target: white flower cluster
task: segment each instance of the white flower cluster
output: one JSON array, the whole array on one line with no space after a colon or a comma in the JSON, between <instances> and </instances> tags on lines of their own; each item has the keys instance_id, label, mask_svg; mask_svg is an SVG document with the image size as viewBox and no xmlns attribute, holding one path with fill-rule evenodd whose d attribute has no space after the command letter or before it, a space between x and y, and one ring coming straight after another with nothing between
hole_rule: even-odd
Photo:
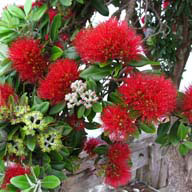
<instances>
[{"instance_id":1,"label":"white flower cluster","mask_svg":"<svg viewBox=\"0 0 192 192\"><path fill-rule=\"evenodd\" d=\"M68 94L65 97L65 101L67 102L67 106L69 110L70 109L76 106L80 106L82 103L87 109L90 108L91 108L94 103L97 102L98 98L95 92L96 91L88 90L87 89L87 84L82 82L82 80L77 80L71 84L71 88L73 92Z\"/></svg>"}]
</instances>

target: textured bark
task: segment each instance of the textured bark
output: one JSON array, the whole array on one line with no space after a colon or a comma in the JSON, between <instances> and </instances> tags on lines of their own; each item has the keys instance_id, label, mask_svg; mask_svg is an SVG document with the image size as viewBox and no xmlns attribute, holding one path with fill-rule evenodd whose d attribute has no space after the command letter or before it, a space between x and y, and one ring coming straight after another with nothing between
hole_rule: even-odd
<instances>
[{"instance_id":1,"label":"textured bark","mask_svg":"<svg viewBox=\"0 0 192 192\"><path fill-rule=\"evenodd\" d=\"M168 166L168 191L166 192L192 192L192 156L191 158L192 153L188 154L184 159L178 152L178 149L174 148L176 147L171 147L168 151L167 156L166 154L166 159Z\"/></svg>"}]
</instances>

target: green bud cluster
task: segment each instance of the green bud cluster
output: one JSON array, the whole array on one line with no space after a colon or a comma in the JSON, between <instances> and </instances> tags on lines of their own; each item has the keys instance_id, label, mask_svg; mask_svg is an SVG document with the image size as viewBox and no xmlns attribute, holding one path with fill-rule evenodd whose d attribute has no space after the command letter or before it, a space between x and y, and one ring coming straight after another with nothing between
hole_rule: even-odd
<instances>
[{"instance_id":1,"label":"green bud cluster","mask_svg":"<svg viewBox=\"0 0 192 192\"><path fill-rule=\"evenodd\" d=\"M61 137L62 137L61 133L60 133L57 131L52 130L47 133L43 133L38 136L38 142L40 147L43 152L49 152L53 150L59 150L61 149L63 145L62 144Z\"/></svg>"},{"instance_id":2,"label":"green bud cluster","mask_svg":"<svg viewBox=\"0 0 192 192\"><path fill-rule=\"evenodd\" d=\"M17 156L22 156L26 155L25 148L23 142L23 140L17 137L15 137L9 142L8 142L7 146L7 150L9 154L15 154Z\"/></svg>"},{"instance_id":3,"label":"green bud cluster","mask_svg":"<svg viewBox=\"0 0 192 192\"><path fill-rule=\"evenodd\" d=\"M24 115L21 120L24 124L25 122L25 126L22 128L25 134L28 135L35 135L35 131L37 130L42 131L47 127L47 124L43 118L43 114L41 112L37 111L32 111L34 112L30 112Z\"/></svg>"},{"instance_id":4,"label":"green bud cluster","mask_svg":"<svg viewBox=\"0 0 192 192\"><path fill-rule=\"evenodd\" d=\"M26 105L24 106L18 105L14 107L13 110L13 118L11 119L11 123L12 125L15 124L22 122L22 116L30 111L30 106Z\"/></svg>"}]
</instances>

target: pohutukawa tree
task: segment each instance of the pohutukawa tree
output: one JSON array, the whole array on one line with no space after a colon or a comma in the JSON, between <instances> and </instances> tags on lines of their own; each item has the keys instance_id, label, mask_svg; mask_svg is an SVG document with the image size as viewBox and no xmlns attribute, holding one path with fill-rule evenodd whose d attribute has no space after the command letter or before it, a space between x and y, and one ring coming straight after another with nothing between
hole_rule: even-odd
<instances>
[{"instance_id":1,"label":"pohutukawa tree","mask_svg":"<svg viewBox=\"0 0 192 192\"><path fill-rule=\"evenodd\" d=\"M170 32L161 40L160 33L164 32L162 28L166 23L162 21L176 5L180 6L181 1L177 0L175 6L171 2L165 1L163 6L161 1L131 1L127 3L122 1L114 1L104 2L100 0L85 1L81 0L40 0L32 4L32 0L27 0L24 6L18 7L14 5L7 6L4 10L0 22L1 61L0 72L0 152L2 177L1 182L1 188L5 191L53 191L59 188L62 181L78 170L82 160L80 153L83 151L87 153L87 158L95 159L95 174L100 175L105 183L115 188L128 184L131 178L131 151L129 147L129 136L138 137L142 132L155 133L158 125L158 132L157 142L163 145L178 144L181 155L186 155L192 147L190 124L192 120L191 87L187 90L185 95L178 94L177 90L178 84L174 84L170 77L171 71L175 74L172 58L163 56L167 53L157 54L161 46L154 48L156 44L163 42L167 43ZM91 17L96 10L107 17L109 4L113 4L119 8L112 18L94 27L91 24ZM96 129L101 127L103 131L101 138L88 138L85 129ZM127 9L126 21L117 21L122 9ZM149 71L142 71L138 68L145 65L149 64L154 68ZM95 122L95 117L99 113L101 118L101 123ZM180 82L180 77L173 78L174 82ZM176 121L172 123L170 117L175 117ZM159 26L160 32L155 32L158 28L152 26ZM147 34L150 28L153 34ZM139 17L134 22L133 17ZM146 36L144 40L143 34L143 30ZM150 62L149 58L156 59ZM175 22L171 22L172 28ZM178 50L174 47L173 52ZM164 119L168 120L164 124ZM148 17L153 19L149 21ZM170 40L174 39L173 35Z\"/></svg>"}]
</instances>

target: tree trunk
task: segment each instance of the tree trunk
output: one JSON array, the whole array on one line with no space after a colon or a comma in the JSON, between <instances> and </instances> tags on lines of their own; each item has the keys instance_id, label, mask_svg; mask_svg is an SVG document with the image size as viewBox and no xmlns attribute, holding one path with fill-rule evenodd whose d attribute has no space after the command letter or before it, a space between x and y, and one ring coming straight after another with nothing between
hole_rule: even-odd
<instances>
[{"instance_id":1,"label":"tree trunk","mask_svg":"<svg viewBox=\"0 0 192 192\"><path fill-rule=\"evenodd\" d=\"M192 192L192 153L188 154L186 157L180 157L182 156L178 153L178 149L174 147L171 147L168 151L166 157L165 156L168 166L168 187L167 192Z\"/></svg>"}]
</instances>

